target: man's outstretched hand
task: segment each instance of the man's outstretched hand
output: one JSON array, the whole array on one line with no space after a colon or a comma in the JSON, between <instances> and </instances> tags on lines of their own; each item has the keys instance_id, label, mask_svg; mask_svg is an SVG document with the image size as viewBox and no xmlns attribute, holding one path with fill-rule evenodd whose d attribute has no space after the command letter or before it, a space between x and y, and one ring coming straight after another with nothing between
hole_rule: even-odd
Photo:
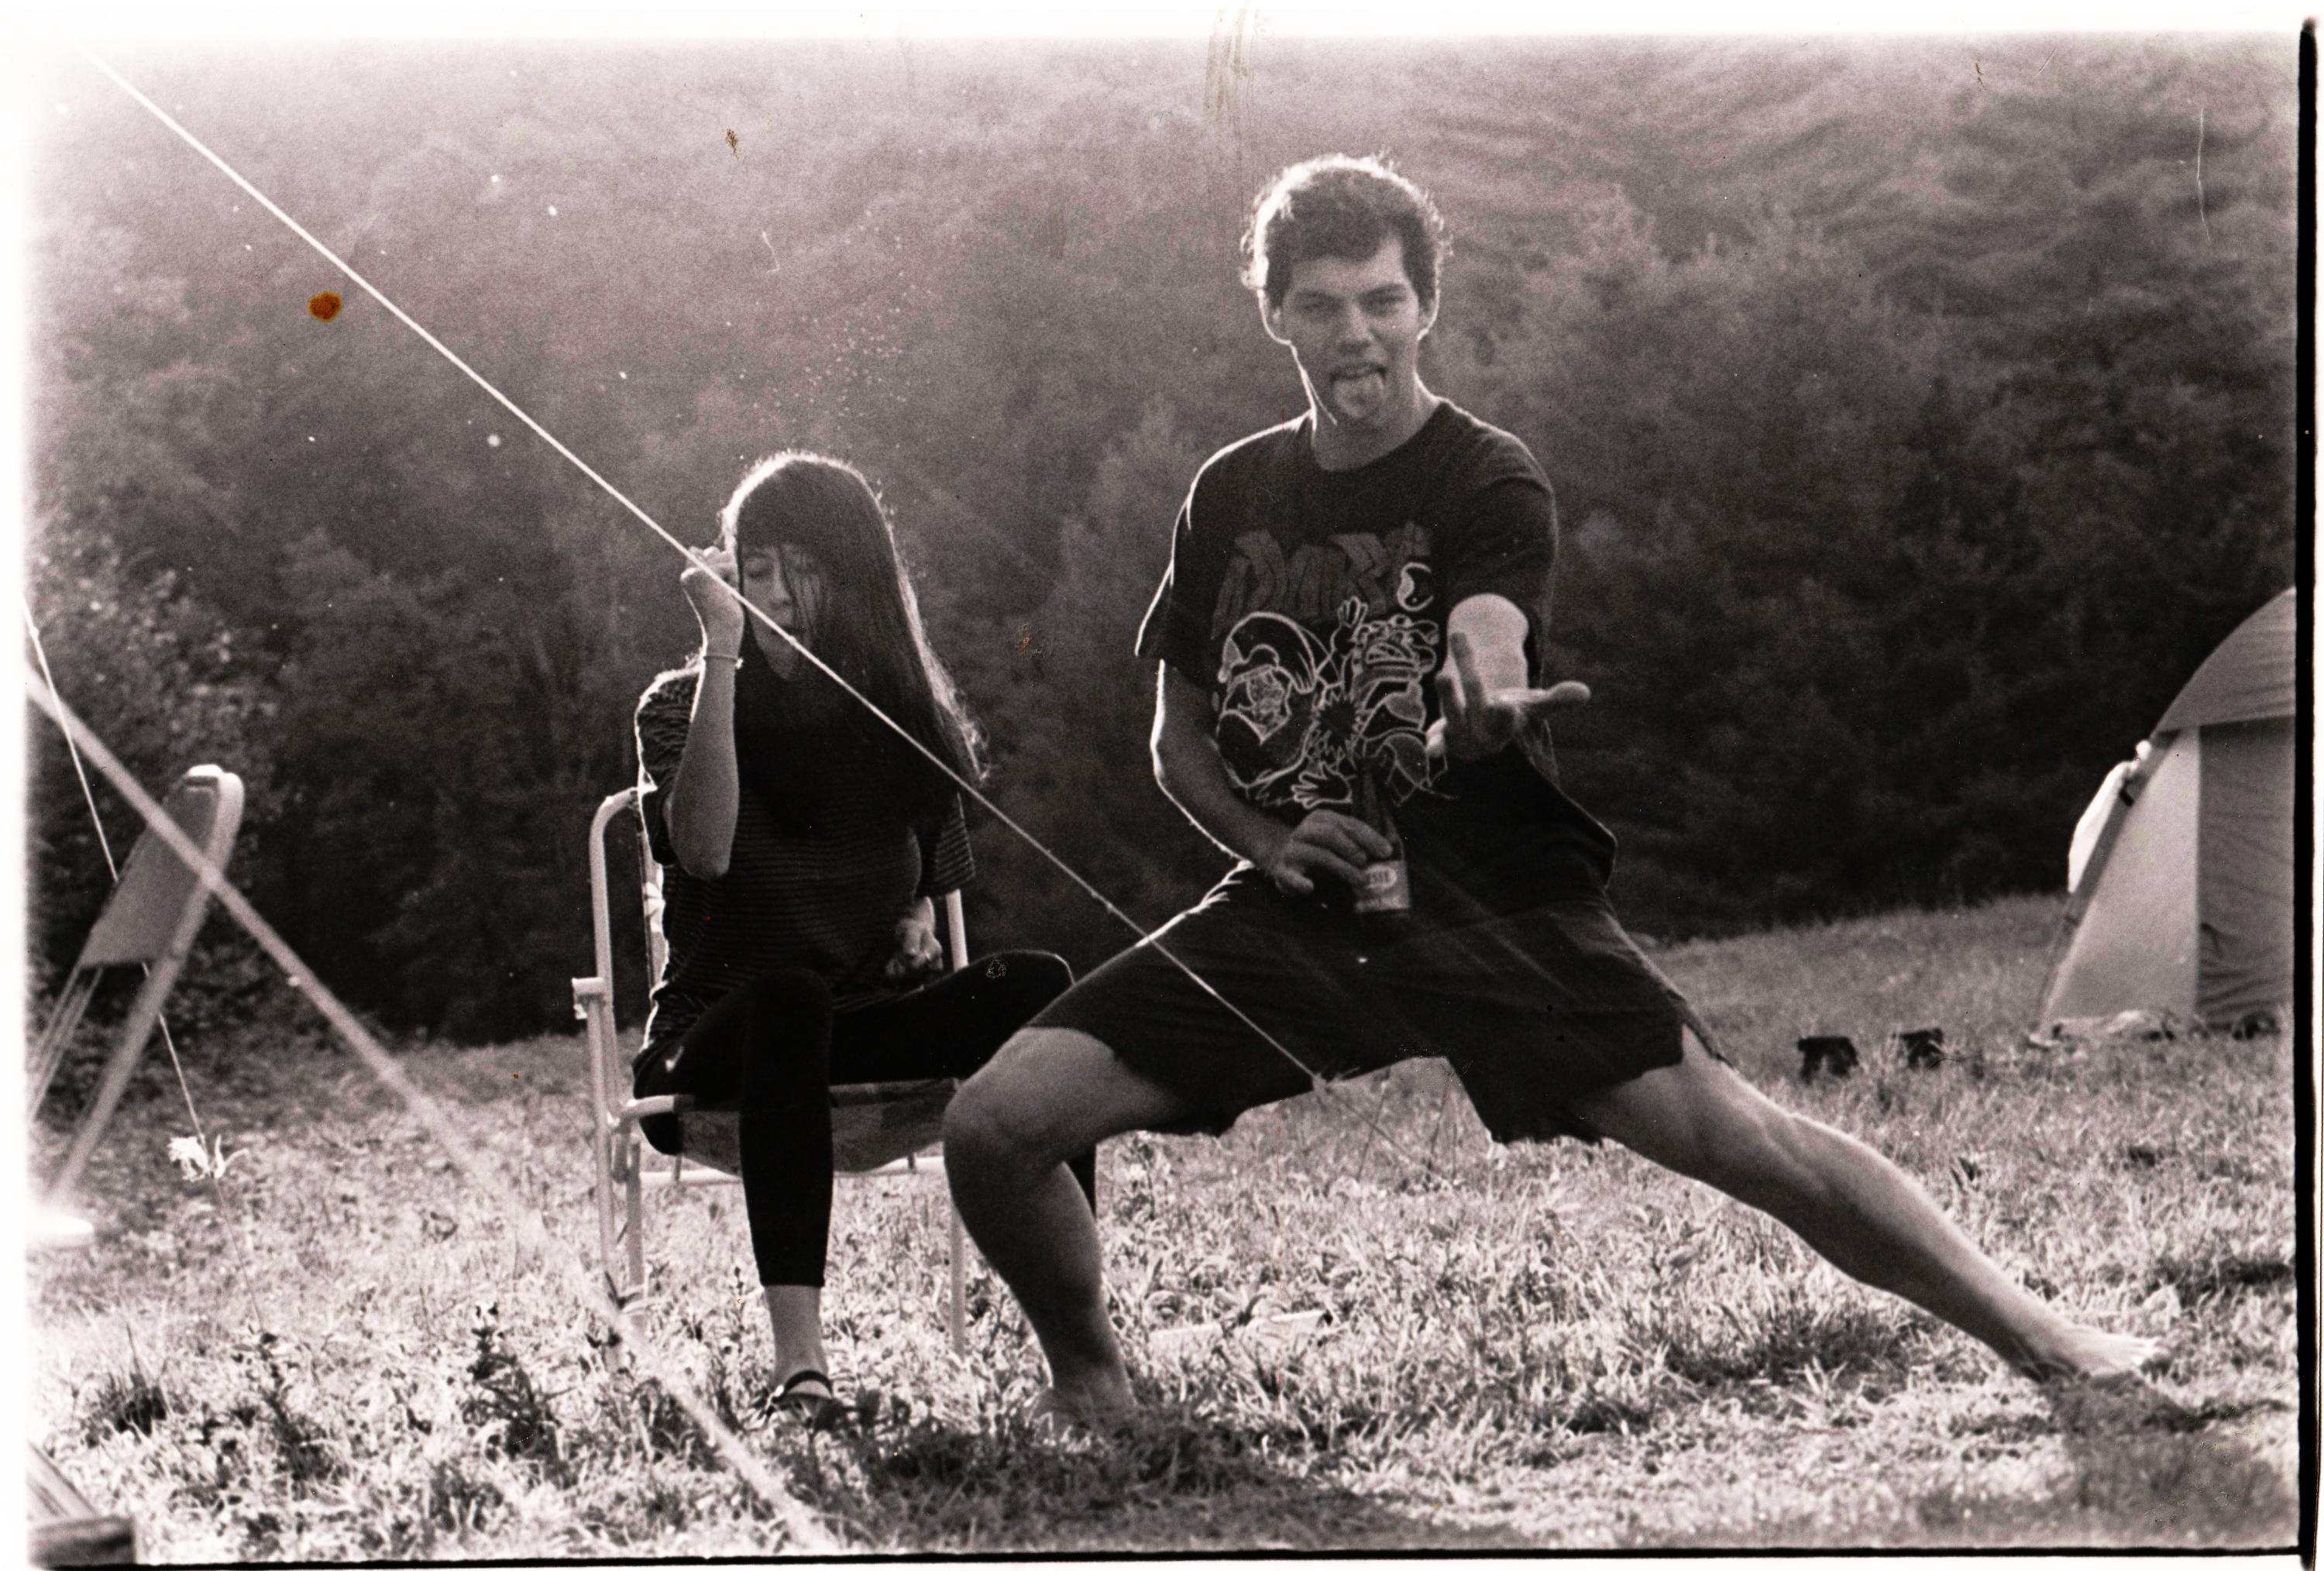
<instances>
[{"instance_id":1,"label":"man's outstretched hand","mask_svg":"<svg viewBox=\"0 0 2324 1571\"><path fill-rule=\"evenodd\" d=\"M1441 717L1430 726L1428 751L1466 761L1498 753L1554 708L1588 701L1591 694L1586 684L1567 679L1545 689L1523 686L1489 686L1472 642L1466 631L1451 633L1449 659L1435 677Z\"/></svg>"}]
</instances>

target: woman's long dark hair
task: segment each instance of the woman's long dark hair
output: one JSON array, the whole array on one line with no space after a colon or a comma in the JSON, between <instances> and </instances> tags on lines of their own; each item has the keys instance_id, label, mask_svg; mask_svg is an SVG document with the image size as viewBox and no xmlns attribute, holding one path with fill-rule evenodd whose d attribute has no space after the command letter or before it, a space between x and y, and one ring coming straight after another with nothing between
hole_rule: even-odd
<instances>
[{"instance_id":1,"label":"woman's long dark hair","mask_svg":"<svg viewBox=\"0 0 2324 1571\"><path fill-rule=\"evenodd\" d=\"M722 545L734 553L738 576L743 557L788 544L805 550L821 569L825 595L805 641L814 653L965 780L983 776L979 734L926 634L911 584L881 503L862 474L844 461L804 451L787 451L760 461L744 477L720 514ZM956 788L918 753L902 744L886 726L849 698L853 725L867 739L893 744L899 769L899 798L915 813L937 811ZM824 681L819 673L808 672L801 679Z\"/></svg>"}]
</instances>

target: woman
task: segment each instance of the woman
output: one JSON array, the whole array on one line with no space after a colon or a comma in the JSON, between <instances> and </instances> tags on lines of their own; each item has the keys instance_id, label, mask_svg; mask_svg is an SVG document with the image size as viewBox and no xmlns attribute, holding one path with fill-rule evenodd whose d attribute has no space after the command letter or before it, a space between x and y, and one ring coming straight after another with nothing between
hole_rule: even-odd
<instances>
[{"instance_id":1,"label":"woman","mask_svg":"<svg viewBox=\"0 0 2324 1571\"><path fill-rule=\"evenodd\" d=\"M679 578L703 634L696 660L655 679L637 707L643 813L654 857L666 867L666 960L633 1080L638 1095L679 1093L740 1110L740 1167L751 1236L776 1344L777 1401L820 1418L835 1403L819 1326L832 1182L829 1085L969 1075L1072 979L1055 955L1012 952L942 977L932 904L973 872L961 800L954 782L799 653L803 644L964 779L980 774L973 728L925 637L884 511L862 474L837 460L794 451L760 463L723 509L719 547L700 552ZM673 1153L683 1137L676 1117L646 1120L647 1139ZM782 633L744 612L729 584ZM1076 1170L1091 1193L1093 1151Z\"/></svg>"}]
</instances>

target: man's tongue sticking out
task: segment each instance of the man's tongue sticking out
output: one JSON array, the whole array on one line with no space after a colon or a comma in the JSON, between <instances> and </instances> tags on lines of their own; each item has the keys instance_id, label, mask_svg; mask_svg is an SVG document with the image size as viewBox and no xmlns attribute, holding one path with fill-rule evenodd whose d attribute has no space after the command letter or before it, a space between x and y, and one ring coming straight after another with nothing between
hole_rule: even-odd
<instances>
[{"instance_id":1,"label":"man's tongue sticking out","mask_svg":"<svg viewBox=\"0 0 2324 1571\"><path fill-rule=\"evenodd\" d=\"M1388 381L1385 371L1378 367L1366 367L1333 374L1329 383L1332 411L1342 420L1354 423L1364 423L1379 415L1387 399Z\"/></svg>"}]
</instances>

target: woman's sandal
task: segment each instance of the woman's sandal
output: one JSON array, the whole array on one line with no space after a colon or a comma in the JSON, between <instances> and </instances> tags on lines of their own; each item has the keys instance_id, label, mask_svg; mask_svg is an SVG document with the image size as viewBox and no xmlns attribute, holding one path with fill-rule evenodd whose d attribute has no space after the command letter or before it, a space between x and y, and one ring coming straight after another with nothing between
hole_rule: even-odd
<instances>
[{"instance_id":1,"label":"woman's sandal","mask_svg":"<svg viewBox=\"0 0 2324 1571\"><path fill-rule=\"evenodd\" d=\"M773 1399L774 1406L796 1412L810 1428L822 1428L835 1423L846 1409L837 1397L828 1377L819 1370L806 1368L794 1372L782 1382Z\"/></svg>"}]
</instances>

